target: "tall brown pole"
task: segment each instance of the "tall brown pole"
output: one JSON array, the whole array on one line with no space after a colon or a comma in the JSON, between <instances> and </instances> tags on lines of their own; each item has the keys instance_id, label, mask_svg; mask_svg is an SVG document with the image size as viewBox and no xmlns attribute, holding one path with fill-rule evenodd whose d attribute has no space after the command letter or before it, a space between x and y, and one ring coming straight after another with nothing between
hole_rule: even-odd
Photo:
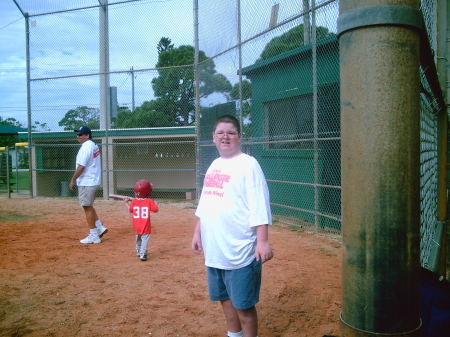
<instances>
[{"instance_id":1,"label":"tall brown pole","mask_svg":"<svg viewBox=\"0 0 450 337\"><path fill-rule=\"evenodd\" d=\"M413 336L420 327L419 300L419 217L420 204L419 193L419 95L420 89L419 70L420 40L418 31L421 26L417 0L393 0L341 0L338 28L340 46L342 171L342 215L344 250L343 261L343 304L341 319L345 336L378 336L383 333L392 336Z\"/></svg>"}]
</instances>

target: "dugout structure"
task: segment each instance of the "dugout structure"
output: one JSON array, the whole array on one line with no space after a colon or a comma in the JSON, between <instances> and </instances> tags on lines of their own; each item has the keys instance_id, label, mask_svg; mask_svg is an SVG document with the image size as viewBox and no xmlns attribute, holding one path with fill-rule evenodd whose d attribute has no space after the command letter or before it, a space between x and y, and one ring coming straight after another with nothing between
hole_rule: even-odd
<instances>
[{"instance_id":1,"label":"dugout structure","mask_svg":"<svg viewBox=\"0 0 450 337\"><path fill-rule=\"evenodd\" d=\"M139 179L148 179L154 186L153 197L172 198L183 198L192 199L195 194L195 127L177 127L173 128L117 129L106 132L102 130L93 130L93 141L98 144L102 152L102 184L97 195L105 197L110 193L118 193L133 196L133 185ZM64 131L60 132L33 132L32 160L33 190L33 196L64 197L76 195L68 189L68 184L75 169L75 158L80 146L73 131ZM27 134L19 134L25 138Z\"/></svg>"},{"instance_id":2,"label":"dugout structure","mask_svg":"<svg viewBox=\"0 0 450 337\"><path fill-rule=\"evenodd\" d=\"M306 223L314 224L322 229L340 230L340 115L339 92L339 59L338 42L334 35L317 43L317 68L322 76L313 76L312 45L302 46L244 68L242 72L251 82L253 96L252 105L252 132L253 140L247 144L252 153L259 161L266 175L271 195L272 208L275 214L297 218ZM317 96L313 93L316 86ZM317 77L317 82L312 81Z\"/></svg>"}]
</instances>

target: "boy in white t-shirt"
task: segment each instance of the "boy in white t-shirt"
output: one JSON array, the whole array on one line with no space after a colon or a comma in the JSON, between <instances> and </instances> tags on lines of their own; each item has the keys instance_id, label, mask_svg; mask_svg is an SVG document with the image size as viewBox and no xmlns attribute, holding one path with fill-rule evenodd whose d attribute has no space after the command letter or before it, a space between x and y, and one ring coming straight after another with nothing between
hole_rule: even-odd
<instances>
[{"instance_id":1,"label":"boy in white t-shirt","mask_svg":"<svg viewBox=\"0 0 450 337\"><path fill-rule=\"evenodd\" d=\"M233 115L225 115L218 118L213 133L213 140L220 155L210 166L205 176L202 192L196 212L198 219L192 240L192 250L197 253L204 253L208 277L208 287L210 299L221 302L227 323L228 337L256 337L258 326L256 304L259 300L261 280L261 264L269 260L274 256L268 240L268 226L272 221L267 184L260 166L255 158L241 152L240 143L240 126L238 121Z\"/></svg>"},{"instance_id":2,"label":"boy in white t-shirt","mask_svg":"<svg viewBox=\"0 0 450 337\"><path fill-rule=\"evenodd\" d=\"M76 158L76 169L70 182L69 187L73 192L76 184L78 189L78 196L80 204L83 208L89 229L89 233L87 237L81 240L80 243L85 244L95 244L101 242L101 238L108 230L99 219L93 204L95 199L95 194L101 182L101 162L100 149L92 140L92 134L90 128L83 125L80 129L74 130L77 134L77 139L81 145Z\"/></svg>"}]
</instances>

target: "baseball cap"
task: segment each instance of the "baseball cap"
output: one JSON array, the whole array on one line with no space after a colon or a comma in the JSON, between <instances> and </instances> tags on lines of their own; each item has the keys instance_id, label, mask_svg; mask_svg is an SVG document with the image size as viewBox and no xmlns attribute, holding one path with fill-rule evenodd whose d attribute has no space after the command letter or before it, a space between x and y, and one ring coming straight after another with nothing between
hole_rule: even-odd
<instances>
[{"instance_id":1,"label":"baseball cap","mask_svg":"<svg viewBox=\"0 0 450 337\"><path fill-rule=\"evenodd\" d=\"M83 126L78 129L75 129L74 132L75 132L79 135L84 135L86 134L91 135L91 130L90 128L86 126Z\"/></svg>"}]
</instances>

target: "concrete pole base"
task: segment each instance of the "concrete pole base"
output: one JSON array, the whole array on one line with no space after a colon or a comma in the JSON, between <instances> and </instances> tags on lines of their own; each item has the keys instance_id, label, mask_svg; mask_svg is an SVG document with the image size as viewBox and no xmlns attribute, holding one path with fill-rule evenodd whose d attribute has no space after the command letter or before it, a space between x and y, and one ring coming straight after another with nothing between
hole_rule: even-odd
<instances>
[{"instance_id":1,"label":"concrete pole base","mask_svg":"<svg viewBox=\"0 0 450 337\"><path fill-rule=\"evenodd\" d=\"M341 311L340 315L340 319L342 335L344 337L420 337L421 335L422 320L420 319L417 327L409 331L392 333L386 333L367 331L354 327L347 323L343 318L343 315Z\"/></svg>"}]
</instances>

